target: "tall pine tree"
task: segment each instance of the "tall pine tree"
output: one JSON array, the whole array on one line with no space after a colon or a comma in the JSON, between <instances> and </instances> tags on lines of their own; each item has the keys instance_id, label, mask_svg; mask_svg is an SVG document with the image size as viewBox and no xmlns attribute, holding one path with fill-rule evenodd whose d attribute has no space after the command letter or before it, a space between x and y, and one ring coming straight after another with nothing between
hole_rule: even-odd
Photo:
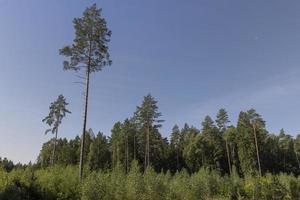
<instances>
[{"instance_id":1,"label":"tall pine tree","mask_svg":"<svg viewBox=\"0 0 300 200\"><path fill-rule=\"evenodd\" d=\"M111 31L107 28L107 24L105 19L101 15L101 9L97 8L96 4L95 4L85 10L82 17L73 19L73 21L75 32L75 38L72 45L66 46L59 50L60 54L70 59L64 61L63 65L65 70L73 70L78 71L82 69L85 70L84 110L83 127L81 141L80 163L79 170L79 175L82 179L83 172L84 158L85 140L86 128L87 124L88 104L90 77L91 73L97 72L102 70L104 66L111 64L110 56L108 50L108 42L110 41Z\"/></svg>"}]
</instances>

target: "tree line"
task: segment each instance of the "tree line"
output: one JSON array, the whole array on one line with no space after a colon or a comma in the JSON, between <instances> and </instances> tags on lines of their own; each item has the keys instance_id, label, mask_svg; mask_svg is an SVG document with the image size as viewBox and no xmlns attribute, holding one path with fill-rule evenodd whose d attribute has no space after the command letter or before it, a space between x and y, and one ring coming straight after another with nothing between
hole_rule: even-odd
<instances>
[{"instance_id":1,"label":"tree line","mask_svg":"<svg viewBox=\"0 0 300 200\"><path fill-rule=\"evenodd\" d=\"M91 129L86 132L85 139L84 160L87 168L91 170L108 169L120 166L127 172L132 161L137 160L143 170L150 166L158 172L171 170L172 174L185 168L190 173L196 172L201 168L205 168L218 171L223 174L229 174L235 171L241 175L261 175L268 172L276 174L281 172L292 173L296 175L300 175L300 165L299 161L300 151L300 135L293 137L287 133L282 129L279 134L272 134L267 131L265 122L261 116L253 109L246 111L241 111L238 117L236 126L232 125L229 120L228 115L225 109L220 109L214 119L209 116L205 117L199 128L186 123L181 129L178 125L174 125L169 138L163 137L160 131L163 121L161 118L161 114L158 109L158 103L152 95L148 94L144 99L140 106L138 106L132 116L121 122L116 122L111 130L111 135L107 136L101 132L95 133ZM73 139L58 139L57 144L57 154L53 157L53 139L43 144L37 162L39 166L44 167L50 166L53 158L57 164L68 165L75 165L79 163L80 157L80 139L78 136Z\"/></svg>"}]
</instances>

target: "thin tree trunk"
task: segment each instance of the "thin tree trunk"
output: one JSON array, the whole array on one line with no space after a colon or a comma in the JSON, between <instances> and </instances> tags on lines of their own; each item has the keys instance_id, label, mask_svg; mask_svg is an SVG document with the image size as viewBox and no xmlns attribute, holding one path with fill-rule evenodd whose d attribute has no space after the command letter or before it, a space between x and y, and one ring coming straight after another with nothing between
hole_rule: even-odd
<instances>
[{"instance_id":1,"label":"thin tree trunk","mask_svg":"<svg viewBox=\"0 0 300 200\"><path fill-rule=\"evenodd\" d=\"M300 168L300 163L298 155L296 151L295 152L296 157L297 161L299 170Z\"/></svg>"},{"instance_id":2,"label":"thin tree trunk","mask_svg":"<svg viewBox=\"0 0 300 200\"><path fill-rule=\"evenodd\" d=\"M148 145L147 140L147 133L146 131L145 140L146 138L145 145L145 149L144 162L144 171L146 169L147 165L147 150L148 146L147 143Z\"/></svg>"},{"instance_id":3,"label":"thin tree trunk","mask_svg":"<svg viewBox=\"0 0 300 200\"><path fill-rule=\"evenodd\" d=\"M259 171L259 175L262 176L261 168L260 161L259 153L258 146L257 138L256 133L255 125L253 125L254 136L255 140L256 150L257 158Z\"/></svg>"},{"instance_id":4,"label":"thin tree trunk","mask_svg":"<svg viewBox=\"0 0 300 200\"><path fill-rule=\"evenodd\" d=\"M125 139L123 140L125 140L124 145L125 146L124 151L124 155L125 161L124 159L125 165L125 171L127 174L127 138L125 135Z\"/></svg>"},{"instance_id":5,"label":"thin tree trunk","mask_svg":"<svg viewBox=\"0 0 300 200\"><path fill-rule=\"evenodd\" d=\"M134 133L134 160L136 160L136 137Z\"/></svg>"},{"instance_id":6,"label":"thin tree trunk","mask_svg":"<svg viewBox=\"0 0 300 200\"><path fill-rule=\"evenodd\" d=\"M58 133L58 129L57 127L55 134L54 140L53 149L51 160L51 165L53 166L54 165L55 157L56 149L57 137Z\"/></svg>"},{"instance_id":7,"label":"thin tree trunk","mask_svg":"<svg viewBox=\"0 0 300 200\"><path fill-rule=\"evenodd\" d=\"M226 147L227 157L229 170L230 175L232 173L231 170L231 162L229 150L228 143L227 139L225 139Z\"/></svg>"},{"instance_id":8,"label":"thin tree trunk","mask_svg":"<svg viewBox=\"0 0 300 200\"><path fill-rule=\"evenodd\" d=\"M112 161L112 168L114 168L115 164L114 165L115 159L115 146L113 143L112 148L112 153L111 157Z\"/></svg>"},{"instance_id":9,"label":"thin tree trunk","mask_svg":"<svg viewBox=\"0 0 300 200\"><path fill-rule=\"evenodd\" d=\"M150 133L149 126L148 124L147 133L147 168L150 164Z\"/></svg>"},{"instance_id":10,"label":"thin tree trunk","mask_svg":"<svg viewBox=\"0 0 300 200\"><path fill-rule=\"evenodd\" d=\"M117 144L117 166L119 166L120 162L119 149L119 141Z\"/></svg>"},{"instance_id":11,"label":"thin tree trunk","mask_svg":"<svg viewBox=\"0 0 300 200\"><path fill-rule=\"evenodd\" d=\"M126 174L128 171L129 166L128 168L129 164L129 157L128 159L129 155L129 151L128 147L129 149L128 145L129 147L128 142L128 136L126 133Z\"/></svg>"},{"instance_id":12,"label":"thin tree trunk","mask_svg":"<svg viewBox=\"0 0 300 200\"><path fill-rule=\"evenodd\" d=\"M150 135L149 137L150 133L149 126L147 123L146 133L146 137L145 152L145 169L149 166L150 162L150 157L149 159L150 155L150 149L149 151L150 147L149 143Z\"/></svg>"},{"instance_id":13,"label":"thin tree trunk","mask_svg":"<svg viewBox=\"0 0 300 200\"><path fill-rule=\"evenodd\" d=\"M86 81L85 86L86 86L85 90L84 105L84 116L83 131L81 141L80 161L79 168L79 176L81 180L83 176L83 174L84 158L85 142L86 128L87 122L88 104L89 88L90 70L90 58L89 60L88 67L86 73Z\"/></svg>"},{"instance_id":14,"label":"thin tree trunk","mask_svg":"<svg viewBox=\"0 0 300 200\"><path fill-rule=\"evenodd\" d=\"M178 145L176 148L177 152L177 157L176 155L177 159L176 157L177 163L177 171L179 171L179 150Z\"/></svg>"}]
</instances>

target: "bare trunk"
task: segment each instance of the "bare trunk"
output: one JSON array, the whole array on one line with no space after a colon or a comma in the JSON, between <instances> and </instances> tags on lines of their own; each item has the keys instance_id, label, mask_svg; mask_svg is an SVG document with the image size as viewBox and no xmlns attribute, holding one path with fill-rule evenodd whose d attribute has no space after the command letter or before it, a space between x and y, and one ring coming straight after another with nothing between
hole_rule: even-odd
<instances>
[{"instance_id":1,"label":"bare trunk","mask_svg":"<svg viewBox=\"0 0 300 200\"><path fill-rule=\"evenodd\" d=\"M53 149L51 160L51 164L53 167L55 160L56 146L57 141L58 129L56 129L54 140Z\"/></svg>"},{"instance_id":2,"label":"bare trunk","mask_svg":"<svg viewBox=\"0 0 300 200\"><path fill-rule=\"evenodd\" d=\"M254 136L255 140L256 149L257 159L259 171L259 175L262 176L261 169L260 160L258 146L257 138L256 133L255 125L253 125Z\"/></svg>"},{"instance_id":3,"label":"bare trunk","mask_svg":"<svg viewBox=\"0 0 300 200\"><path fill-rule=\"evenodd\" d=\"M86 81L85 86L86 86L85 90L84 103L84 114L83 131L81 141L80 161L79 168L79 176L81 180L83 176L83 174L84 158L85 142L86 128L87 120L88 104L89 88L90 70L90 60L89 63L86 73Z\"/></svg>"},{"instance_id":4,"label":"bare trunk","mask_svg":"<svg viewBox=\"0 0 300 200\"><path fill-rule=\"evenodd\" d=\"M232 173L231 170L231 162L229 150L227 139L225 139L226 145L227 158L228 162L229 171L230 175Z\"/></svg>"}]
</instances>

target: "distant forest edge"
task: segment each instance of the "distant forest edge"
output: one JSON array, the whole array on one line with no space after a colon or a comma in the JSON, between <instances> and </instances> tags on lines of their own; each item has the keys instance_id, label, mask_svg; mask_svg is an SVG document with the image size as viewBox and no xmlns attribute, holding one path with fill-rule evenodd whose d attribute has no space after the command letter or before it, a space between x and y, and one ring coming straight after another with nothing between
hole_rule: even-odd
<instances>
[{"instance_id":1,"label":"distant forest edge","mask_svg":"<svg viewBox=\"0 0 300 200\"><path fill-rule=\"evenodd\" d=\"M300 135L293 137L285 133L283 129L277 134L270 134L266 129L264 119L253 109L240 112L236 126L230 125L227 113L225 109L220 109L214 121L209 115L204 118L201 129L186 124L181 128L176 125L173 128L169 140L161 135L159 129L163 122L161 115L158 109L157 101L150 95L145 96L142 104L138 106L132 117L126 119L122 122L116 122L111 131L111 136L106 136L101 132L95 133L90 129L86 134L84 154L85 166L88 170L104 170L111 169L118 165L127 172L132 161L136 160L143 170L149 164L156 172L169 171L172 173L184 169L191 173L197 172L199 169L204 168L218 171L222 174L230 174L234 168L238 174L242 176L249 175L260 175L260 169L262 174L269 173L277 174L281 172L297 175L300 175L300 165L299 161L300 153ZM78 165L80 153L80 137L78 136L70 140L64 139L58 139L54 161L55 164L64 165ZM51 166L51 160L53 156L53 147L54 139L43 144L41 151L34 166L38 168L46 168ZM12 162L6 159L0 160L0 164L8 171L12 170L14 166ZM151 116L151 126L147 125L145 117ZM146 134L149 129L149 138ZM147 143L149 146L149 153L148 150ZM20 163L17 167L21 167Z\"/></svg>"},{"instance_id":2,"label":"distant forest edge","mask_svg":"<svg viewBox=\"0 0 300 200\"><path fill-rule=\"evenodd\" d=\"M89 200L97 199L114 200L196 200L200 199L209 200L261 199L266 200L275 199L296 200L300 199L300 180L299 171L300 135L294 138L281 130L279 135L271 134L266 130L264 119L253 109L240 112L236 127L229 124L229 120L225 109L220 109L215 120L207 115L202 123L201 130L187 124L180 129L176 124L172 130L169 140L161 136L159 129L163 121L158 110L157 101L150 95L146 95L142 104L138 106L132 117L126 119L122 122L116 122L111 131L111 136L107 137L101 132L94 134L91 128L86 134L86 142L84 152L84 175L80 180L78 174L81 140L78 135L73 139L57 139L55 157L53 158L53 146L55 138L43 144L42 148L36 162L26 165L14 164L6 159L0 159L0 200L7 200L29 199L34 200L76 199ZM152 119L152 126L144 126L144 116L157 116ZM149 129L149 137L145 134ZM149 154L149 158L145 154Z\"/></svg>"}]
</instances>

